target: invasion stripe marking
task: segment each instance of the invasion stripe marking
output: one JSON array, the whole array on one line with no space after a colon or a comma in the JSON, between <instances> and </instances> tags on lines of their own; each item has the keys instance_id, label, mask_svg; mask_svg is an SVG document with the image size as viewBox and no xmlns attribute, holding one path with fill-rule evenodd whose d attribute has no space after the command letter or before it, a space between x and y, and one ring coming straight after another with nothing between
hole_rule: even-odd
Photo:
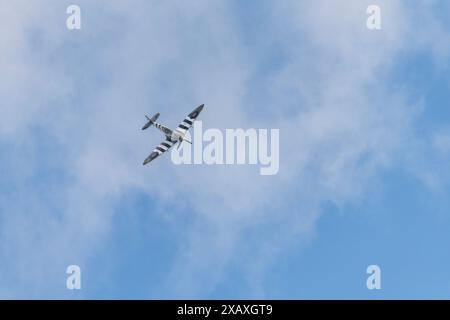
<instances>
[{"instance_id":1,"label":"invasion stripe marking","mask_svg":"<svg viewBox=\"0 0 450 320\"><path fill-rule=\"evenodd\" d=\"M168 149L172 146L167 143L163 142L160 144L168 148Z\"/></svg>"}]
</instances>

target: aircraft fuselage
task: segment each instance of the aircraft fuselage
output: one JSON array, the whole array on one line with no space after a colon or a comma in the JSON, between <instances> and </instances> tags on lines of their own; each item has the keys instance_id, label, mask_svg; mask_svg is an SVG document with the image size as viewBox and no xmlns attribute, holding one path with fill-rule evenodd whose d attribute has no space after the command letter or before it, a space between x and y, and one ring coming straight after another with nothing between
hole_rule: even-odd
<instances>
[{"instance_id":1,"label":"aircraft fuselage","mask_svg":"<svg viewBox=\"0 0 450 320\"><path fill-rule=\"evenodd\" d=\"M172 130L158 123L155 123L155 127L162 131L165 135L167 140L170 141L174 142L179 141L179 140L184 138L184 135L180 132L175 129L176 130Z\"/></svg>"}]
</instances>

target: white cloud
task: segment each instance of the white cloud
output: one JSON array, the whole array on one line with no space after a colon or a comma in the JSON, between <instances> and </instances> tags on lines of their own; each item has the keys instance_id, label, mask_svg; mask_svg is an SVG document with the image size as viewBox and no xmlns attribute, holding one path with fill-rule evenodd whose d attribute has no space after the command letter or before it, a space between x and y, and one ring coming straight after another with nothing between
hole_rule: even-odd
<instances>
[{"instance_id":1,"label":"white cloud","mask_svg":"<svg viewBox=\"0 0 450 320\"><path fill-rule=\"evenodd\" d=\"M279 252L296 246L312 234L324 201L332 201L340 206L360 201L371 188L379 172L400 159L403 143L412 139L410 130L418 109L409 103L408 92L394 89L389 81L389 71L408 49L428 50L425 31L421 37L423 44L411 43L413 11L398 1L380 1L383 18L383 30L374 32L366 29L365 1L342 1L339 6L330 1L284 1L272 10L266 22L275 26L269 34L262 35L282 46L286 61L267 79L272 86L264 94L270 97L267 104L249 105L253 74L263 67L256 58L265 55L244 43L231 6L225 2L161 2L144 11L118 0L100 8L90 2L80 2L84 21L80 34L64 30L64 8L54 5L4 4L13 31L0 46L5 57L0 64L12 77L0 77L6 103L0 131L7 150L16 149L9 157L12 192L0 197L1 213L2 260L9 261L1 271L12 275L13 280L2 285L4 294L22 296L60 296L58 270L64 275L65 264L83 264L110 230L114 204L126 190L136 189L160 199L162 203L184 202L192 212L192 221L179 248L179 256L167 278L167 297L201 297L212 291L231 267L239 263L243 271L249 274L249 286L258 297L265 294L261 282L271 261ZM172 167L167 155L147 168L140 165L160 136L139 131L143 114L161 111L161 120L172 127L192 108L201 103L207 104L202 116L206 127L254 127L256 112L273 110L274 118L261 120L265 126L281 128L280 174L273 177L260 177L256 167ZM57 158L49 164L49 158L33 148L33 144L46 144L35 137L25 140L37 129L42 130L55 148L52 152ZM41 186L38 190L41 161L64 175L64 179ZM432 18L431 8L426 6L422 28L446 33ZM432 51L444 56L448 47L442 44ZM285 111L283 103L292 106ZM267 1L263 6L274 6Z\"/></svg>"}]
</instances>

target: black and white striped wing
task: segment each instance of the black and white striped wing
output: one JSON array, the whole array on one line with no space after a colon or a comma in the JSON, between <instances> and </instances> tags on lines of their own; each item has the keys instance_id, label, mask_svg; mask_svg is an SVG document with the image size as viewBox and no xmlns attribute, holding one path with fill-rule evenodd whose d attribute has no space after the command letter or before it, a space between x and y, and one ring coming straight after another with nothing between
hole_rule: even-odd
<instances>
[{"instance_id":1,"label":"black and white striped wing","mask_svg":"<svg viewBox=\"0 0 450 320\"><path fill-rule=\"evenodd\" d=\"M161 142L144 161L143 165L145 165L152 161L162 154L169 150L169 149L177 142L167 141L168 140Z\"/></svg>"},{"instance_id":2,"label":"black and white striped wing","mask_svg":"<svg viewBox=\"0 0 450 320\"><path fill-rule=\"evenodd\" d=\"M191 127L198 116L202 110L204 106L204 104L202 104L190 113L180 124L176 129L176 131L177 131L184 135Z\"/></svg>"}]
</instances>

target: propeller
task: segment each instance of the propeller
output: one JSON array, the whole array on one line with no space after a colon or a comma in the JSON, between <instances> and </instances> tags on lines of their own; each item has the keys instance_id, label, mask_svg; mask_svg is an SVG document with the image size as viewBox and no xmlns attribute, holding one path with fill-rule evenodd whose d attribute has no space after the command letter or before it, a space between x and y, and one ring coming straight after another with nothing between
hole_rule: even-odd
<instances>
[{"instance_id":1,"label":"propeller","mask_svg":"<svg viewBox=\"0 0 450 320\"><path fill-rule=\"evenodd\" d=\"M185 139L182 137L180 137L178 141L177 150L178 150L182 142L185 141L191 144L192 146L192 142L188 141L190 140Z\"/></svg>"}]
</instances>

